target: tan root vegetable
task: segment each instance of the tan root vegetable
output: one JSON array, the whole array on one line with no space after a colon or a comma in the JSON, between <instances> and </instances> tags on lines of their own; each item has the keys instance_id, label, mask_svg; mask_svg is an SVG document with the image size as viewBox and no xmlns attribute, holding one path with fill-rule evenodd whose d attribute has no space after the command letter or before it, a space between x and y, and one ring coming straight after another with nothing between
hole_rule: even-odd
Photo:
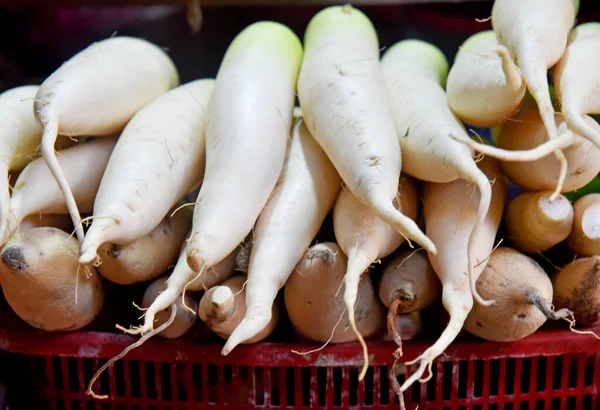
<instances>
[{"instance_id":1,"label":"tan root vegetable","mask_svg":"<svg viewBox=\"0 0 600 410\"><path fill-rule=\"evenodd\" d=\"M487 340L503 342L507 342L521 339L533 333L549 319L555 320L570 316L571 312L566 309L554 311L551 305L553 294L552 283L543 269L531 258L515 250L505 247L500 247L493 252L486 267L477 282L478 289L482 294L495 299L496 303L491 306L483 306L476 303L465 322L464 329L470 333Z\"/></svg>"},{"instance_id":2,"label":"tan root vegetable","mask_svg":"<svg viewBox=\"0 0 600 410\"><path fill-rule=\"evenodd\" d=\"M172 216L168 216L150 233L127 245L112 244L106 243L99 248L99 255L102 262L97 268L98 272L104 277L112 282L125 285L150 280L159 276L171 265L177 260L182 245L191 227L192 213L191 208L182 208ZM183 314L178 311L178 315Z\"/></svg>"},{"instance_id":3,"label":"tan root vegetable","mask_svg":"<svg viewBox=\"0 0 600 410\"><path fill-rule=\"evenodd\" d=\"M551 202L552 191L543 191L541 192L529 192L523 193L514 198L507 207L504 223L508 237L519 251L530 254L545 251L565 240L571 231L573 220L573 207L567 198L561 195Z\"/></svg>"},{"instance_id":4,"label":"tan root vegetable","mask_svg":"<svg viewBox=\"0 0 600 410\"><path fill-rule=\"evenodd\" d=\"M492 250L504 207L507 189L497 162L487 157L477 164L488 178L493 180L491 205L481 229L473 240L474 250L469 260L467 250L470 234L477 217L478 191L473 184L458 180L448 183L426 183L424 189L424 213L427 234L439 245L437 255L429 255L430 262L442 284L442 302L450 317L449 323L437 341L416 359L408 364L419 362L418 370L411 375L400 388L400 392L404 392L409 386L421 377L425 370L454 340L462 329L465 320L474 303L467 272L469 263L473 266L473 277L476 281L486 265L486 261Z\"/></svg>"},{"instance_id":5,"label":"tan root vegetable","mask_svg":"<svg viewBox=\"0 0 600 410\"><path fill-rule=\"evenodd\" d=\"M72 221L69 214L39 214L35 215L30 215L23 220L19 226L19 232L21 232L38 227L53 227L69 233L73 231Z\"/></svg>"},{"instance_id":6,"label":"tan root vegetable","mask_svg":"<svg viewBox=\"0 0 600 410\"><path fill-rule=\"evenodd\" d=\"M78 265L79 246L77 240L65 232L53 227L39 227L15 234L5 245L0 255L0 281L6 300L18 316L32 326L47 331L62 331L79 329L92 322L100 310L104 300L101 279L92 266L85 270Z\"/></svg>"},{"instance_id":7,"label":"tan root vegetable","mask_svg":"<svg viewBox=\"0 0 600 410\"><path fill-rule=\"evenodd\" d=\"M346 306L340 294L336 296L347 270L347 260L340 248L334 242L326 242L315 245L308 249L288 280L284 288L284 294L285 306L294 330L302 337L318 342L341 343L356 341L357 337L354 332L347 330L350 324L346 314ZM358 332L365 338L372 336L384 327L384 312L383 307L377 297L370 279L367 275L362 275L359 280L357 303L355 307L355 319Z\"/></svg>"},{"instance_id":8,"label":"tan root vegetable","mask_svg":"<svg viewBox=\"0 0 600 410\"><path fill-rule=\"evenodd\" d=\"M406 248L389 260L384 270L379 286L379 296L384 305L388 308L388 332L393 339L397 334L396 329L390 326L394 323L395 317L399 314L406 314L426 308L441 296L441 285L425 253L417 252Z\"/></svg>"},{"instance_id":9,"label":"tan root vegetable","mask_svg":"<svg viewBox=\"0 0 600 410\"><path fill-rule=\"evenodd\" d=\"M213 331L223 339L227 339L233 331L242 320L246 311L246 306L244 284L246 280L246 275L237 275L225 281L222 285L213 287L204 294L199 304L198 313L199 318ZM242 342L242 344L254 343L265 339L274 331L279 319L279 305L276 300L273 305L271 319L267 326L253 337Z\"/></svg>"},{"instance_id":10,"label":"tan root vegetable","mask_svg":"<svg viewBox=\"0 0 600 410\"><path fill-rule=\"evenodd\" d=\"M182 298L178 298L176 303L177 307L175 317L172 323L157 335L167 339L172 339L181 337L191 329L196 320L196 315L185 309L182 302ZM160 293L165 289L167 277L163 276L153 281L146 289L143 296L141 307L147 309ZM154 323L154 327L157 328L168 321L171 315L172 308L170 307L156 314ZM198 305L197 301L187 293L185 299L185 305L196 311Z\"/></svg>"},{"instance_id":11,"label":"tan root vegetable","mask_svg":"<svg viewBox=\"0 0 600 410\"><path fill-rule=\"evenodd\" d=\"M566 308L574 312L574 316L577 323L586 326L595 326L600 324L600 256L595 256L578 259L564 266L552 276L552 280L554 292L554 305L557 309Z\"/></svg>"},{"instance_id":12,"label":"tan root vegetable","mask_svg":"<svg viewBox=\"0 0 600 410\"><path fill-rule=\"evenodd\" d=\"M573 227L571 233L567 239L567 244L573 253L581 257L588 256L592 256L600 254L600 194L588 194L577 200L574 205L574 212Z\"/></svg>"},{"instance_id":13,"label":"tan root vegetable","mask_svg":"<svg viewBox=\"0 0 600 410\"><path fill-rule=\"evenodd\" d=\"M513 121L509 121L502 126L496 140L498 147L509 150L528 150L538 146L547 140L547 133L536 106L531 104L523 107ZM574 140L563 152L568 162L567 173L562 192L569 192L580 188L588 184L600 171L600 149L591 142L575 134ZM502 167L507 177L523 188L530 191L555 190L559 177L560 165L555 156L549 155L540 159L529 162L503 162ZM600 130L600 126L590 116L585 116L584 120L589 126ZM560 128L564 122L560 114L555 114L556 124Z\"/></svg>"}]
</instances>

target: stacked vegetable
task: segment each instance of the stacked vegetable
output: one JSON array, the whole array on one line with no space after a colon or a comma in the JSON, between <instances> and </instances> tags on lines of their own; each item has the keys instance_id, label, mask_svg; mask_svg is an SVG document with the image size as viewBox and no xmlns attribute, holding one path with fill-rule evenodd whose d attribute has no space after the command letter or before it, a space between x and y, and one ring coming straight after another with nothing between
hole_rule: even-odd
<instances>
[{"instance_id":1,"label":"stacked vegetable","mask_svg":"<svg viewBox=\"0 0 600 410\"><path fill-rule=\"evenodd\" d=\"M417 359L418 369L400 386L392 369L392 382L401 395L464 330L487 340L510 341L531 335L549 318L594 325L600 322L600 195L592 188L600 169L600 127L589 114L600 114L599 67L587 67L596 60L584 58L600 51L600 24L573 26L577 7L569 0L496 0L491 18L494 30L476 34L463 44L451 69L438 47L420 40L403 40L389 48L381 58L376 30L365 14L348 5L325 8L307 26L303 44L291 30L276 22L258 22L244 29L230 44L215 79L201 79L180 85L177 70L165 51L143 40L117 36L91 45L62 66L39 86L20 87L0 94L0 140L5 174L13 180L12 195L7 184L0 188L1 284L6 299L17 315L33 326L48 331L74 330L90 324L103 306L103 280L122 285L148 283L142 302L143 324L123 331L143 335L134 347L156 334L166 338L181 337L192 327L197 317L226 342L221 353L227 355L239 345L267 339L287 316L298 337L322 343L361 342L364 353L363 379L368 366L368 347L363 338L390 338L398 344L393 364L402 358L401 338L396 329L398 315L413 315L440 300L451 318L438 340ZM576 258L549 277L534 258L562 247ZM494 128L495 145L470 139L466 124ZM523 192L508 201L508 182L518 185ZM546 73L551 67L556 99L553 103ZM193 204L183 202L191 192L198 196Z\"/></svg>"}]
</instances>

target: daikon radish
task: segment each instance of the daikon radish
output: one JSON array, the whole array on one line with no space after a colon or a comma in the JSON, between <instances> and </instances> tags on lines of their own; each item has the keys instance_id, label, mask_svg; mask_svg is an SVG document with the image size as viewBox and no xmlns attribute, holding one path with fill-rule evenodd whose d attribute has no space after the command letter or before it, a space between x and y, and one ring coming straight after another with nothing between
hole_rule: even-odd
<instances>
[{"instance_id":1,"label":"daikon radish","mask_svg":"<svg viewBox=\"0 0 600 410\"><path fill-rule=\"evenodd\" d=\"M328 7L315 15L309 23L305 33L305 53L298 81L298 95L303 115L309 130L330 159L347 187L360 202L375 210L379 216L405 237L416 241L432 253L436 253L436 247L423 233L414 221L395 208L392 203L397 191L402 159L393 121L385 83L379 62L379 42L373 24L363 13L349 5Z\"/></svg>"},{"instance_id":2,"label":"daikon radish","mask_svg":"<svg viewBox=\"0 0 600 410\"><path fill-rule=\"evenodd\" d=\"M379 296L382 302L388 309L388 325L394 322L394 318L400 314L406 314L424 309L436 301L441 296L441 284L432 267L426 254L405 249L388 260L379 285ZM392 338L397 334L395 328L387 328Z\"/></svg>"},{"instance_id":3,"label":"daikon radish","mask_svg":"<svg viewBox=\"0 0 600 410\"><path fill-rule=\"evenodd\" d=\"M304 338L323 343L343 343L357 340L356 333L347 330L350 325L346 315L346 306L341 296L337 295L339 289L347 270L347 262L346 257L338 246L332 242L325 242L310 246L284 286L284 299L287 312L295 332ZM377 297L370 279L367 275L362 275L359 280L357 304L355 308L357 332L366 338L374 335L384 327L385 315L383 307Z\"/></svg>"},{"instance_id":4,"label":"daikon radish","mask_svg":"<svg viewBox=\"0 0 600 410\"><path fill-rule=\"evenodd\" d=\"M595 256L577 259L556 271L552 277L554 296L553 304L558 309L566 308L573 311L576 323L585 326L595 326L600 324L600 256L596 255Z\"/></svg>"},{"instance_id":5,"label":"daikon radish","mask_svg":"<svg viewBox=\"0 0 600 410\"><path fill-rule=\"evenodd\" d=\"M576 201L573 207L574 211L573 225L572 230L566 242L571 251L579 257L592 256L600 254L600 194L589 194Z\"/></svg>"},{"instance_id":6,"label":"daikon radish","mask_svg":"<svg viewBox=\"0 0 600 410\"><path fill-rule=\"evenodd\" d=\"M504 223L507 237L519 251L530 254L546 251L566 239L571 231L574 217L573 208L568 199L561 195L553 201L549 200L554 192L548 191L526 192L519 195L512 200L507 207Z\"/></svg>"},{"instance_id":7,"label":"daikon radish","mask_svg":"<svg viewBox=\"0 0 600 410\"><path fill-rule=\"evenodd\" d=\"M27 217L22 221L18 228L20 232L38 227L53 227L69 233L73 231L72 220L68 214L35 214Z\"/></svg>"},{"instance_id":8,"label":"daikon radish","mask_svg":"<svg viewBox=\"0 0 600 410\"><path fill-rule=\"evenodd\" d=\"M441 84L447 73L448 65L443 53L434 45L418 40L404 40L391 47L384 55L381 62L392 104L396 128L400 141L404 163L403 169L405 173L425 181L440 183L445 183L461 178L476 185L480 191L478 214L467 247L468 256L473 252L475 247L474 238L481 229L490 205L491 191L490 184L486 176L477 166L471 149L451 137L461 135L469 139L462 124L449 108L446 94ZM481 300L475 289L474 282L473 267L467 263L473 296L481 303L490 303ZM475 260L469 256L468 261Z\"/></svg>"},{"instance_id":9,"label":"daikon radish","mask_svg":"<svg viewBox=\"0 0 600 410\"><path fill-rule=\"evenodd\" d=\"M243 319L231 334L221 353L226 355L240 343L252 338L267 326L271 319L271 309L278 292L283 286L317 234L326 216L333 206L341 187L341 179L326 155L310 134L302 120L298 120L294 128L289 150L279 181L260 216L254 229L253 241L248 268L248 282L246 286L246 311Z\"/></svg>"},{"instance_id":10,"label":"daikon radish","mask_svg":"<svg viewBox=\"0 0 600 410\"><path fill-rule=\"evenodd\" d=\"M291 125L297 77L302 57L302 46L296 35L287 27L279 23L263 21L252 24L240 32L229 46L218 71L215 88L211 99L206 138L207 158L204 179L194 210L193 228L187 247L188 264L199 276L233 252L250 232L273 191L283 166ZM183 286L172 293L177 297L183 290Z\"/></svg>"},{"instance_id":11,"label":"daikon radish","mask_svg":"<svg viewBox=\"0 0 600 410\"><path fill-rule=\"evenodd\" d=\"M152 303L145 312L144 319L144 323L140 328L135 330L135 333L146 334L152 330L155 316L160 312L168 308L178 300L186 284L189 284L187 289L191 291L200 290L207 290L229 278L234 272L237 249L217 264L208 269L205 275L196 278L196 273L192 271L187 262L187 253L184 245L181 250L176 264L171 274L166 282L166 288Z\"/></svg>"},{"instance_id":12,"label":"daikon radish","mask_svg":"<svg viewBox=\"0 0 600 410\"><path fill-rule=\"evenodd\" d=\"M509 121L502 126L497 136L496 142L498 147L507 150L523 152L533 149L543 143L547 138L547 133L536 106L527 105L522 107L518 115L514 117L514 121ZM562 192L568 192L584 186L592 180L600 171L600 149L591 142L566 130L565 135L569 134L573 135L573 142L563 151L568 163L566 177L562 186ZM534 191L555 190L561 177L560 164L554 156L549 155L531 162L502 162L502 168L507 177L516 184L527 190ZM600 130L600 126L590 117L586 116L585 120L590 126ZM555 117L557 125L563 128L567 125L558 113Z\"/></svg>"},{"instance_id":13,"label":"daikon radish","mask_svg":"<svg viewBox=\"0 0 600 410\"><path fill-rule=\"evenodd\" d=\"M360 279L371 264L391 254L404 242L404 238L386 222L379 217L375 210L360 202L347 187L344 187L338 197L334 207L333 216L334 231L336 240L343 252L348 257L346 274L344 278L344 291L343 298L347 309L350 326L363 347L364 359L363 370L358 376L361 381L368 369L369 360L367 347L358 330L355 318L355 306L357 301ZM393 203L402 213L413 220L417 218L419 197L415 183L410 177L401 176L397 196Z\"/></svg>"},{"instance_id":14,"label":"daikon radish","mask_svg":"<svg viewBox=\"0 0 600 410\"><path fill-rule=\"evenodd\" d=\"M4 237L8 222L10 205L10 197L8 181L9 173L14 173L21 170L38 155L39 146L41 142L42 130L33 113L33 100L39 88L35 85L29 85L10 89L0 94L0 144L0 237ZM68 140L66 137L60 140Z\"/></svg>"},{"instance_id":15,"label":"daikon radish","mask_svg":"<svg viewBox=\"0 0 600 410\"><path fill-rule=\"evenodd\" d=\"M463 180L457 180L446 184L426 183L424 189L424 215L428 234L439 246L440 252L436 255L429 254L430 262L442 284L442 302L450 316L450 321L438 340L415 360L406 364L420 363L418 369L405 382L401 387L402 392L420 378L425 370L452 342L460 332L467 317L473 306L473 297L470 291L469 279L466 273L470 263L473 267L475 281L486 267L486 261L493 248L495 238L502 215L507 194L507 189L497 162L487 157L479 162L479 166L488 178L494 179L491 204L481 229L475 236L474 242L475 246L469 260L467 249L473 226L477 218L477 203L479 199L474 185Z\"/></svg>"},{"instance_id":16,"label":"daikon radish","mask_svg":"<svg viewBox=\"0 0 600 410\"><path fill-rule=\"evenodd\" d=\"M29 164L20 174L15 183L12 195L9 222L7 234L12 234L16 232L23 219L30 215L68 213L64 198L57 184L46 163L42 158L38 158ZM59 151L58 161L67 176L67 181L72 190L73 196L80 210L85 213L91 212L98 188L107 163L117 140L116 136L102 138Z\"/></svg>"},{"instance_id":17,"label":"daikon radish","mask_svg":"<svg viewBox=\"0 0 600 410\"><path fill-rule=\"evenodd\" d=\"M566 49L560 60L553 68L553 81L558 99L561 103L561 112L564 119L572 131L580 135L600 147L600 127L590 127L590 123L584 120L584 114L600 114L600 90L598 84L600 84L600 59L589 57L597 55L600 45L600 23L592 22L579 25L570 33Z\"/></svg>"},{"instance_id":18,"label":"daikon radish","mask_svg":"<svg viewBox=\"0 0 600 410\"><path fill-rule=\"evenodd\" d=\"M130 37L113 37L92 44L78 53L62 65L42 83L35 98L34 112L43 129L41 149L42 155L59 186L74 224L80 245L82 244L84 233L78 208L64 171L61 167L55 153L55 144L58 134L75 137L84 135L101 136L111 135L123 129L127 123L141 108L160 95L179 84L178 72L168 55L159 47L144 40ZM147 150L136 152L136 157L147 157ZM120 183L131 180L120 175Z\"/></svg>"},{"instance_id":19,"label":"daikon radish","mask_svg":"<svg viewBox=\"0 0 600 410\"><path fill-rule=\"evenodd\" d=\"M182 299L178 299L175 317L172 323L162 331L158 333L158 336L168 339L173 339L181 337L191 329L196 320L196 315L185 309ZM165 276L154 280L146 289L144 293L141 305L142 309L148 308L160 293L166 286L167 277ZM158 327L167 322L171 315L171 306L165 310L157 313L153 326ZM190 295L186 293L185 300L185 305L196 311L198 304L194 298Z\"/></svg>"},{"instance_id":20,"label":"daikon radish","mask_svg":"<svg viewBox=\"0 0 600 410\"><path fill-rule=\"evenodd\" d=\"M158 277L170 267L177 259L184 241L191 227L192 213L191 208L182 208L171 216L165 217L161 223L150 233L131 243L124 245L106 243L99 248L99 253L102 263L97 267L97 271L105 278L115 283L124 285L147 281ZM163 318L163 324L170 317L170 311ZM185 314L178 309L178 317ZM151 297L150 301L155 300Z\"/></svg>"},{"instance_id":21,"label":"daikon radish","mask_svg":"<svg viewBox=\"0 0 600 410\"><path fill-rule=\"evenodd\" d=\"M85 270L79 267L77 260L79 249L77 240L64 231L50 227L40 227L16 233L5 245L0 254L0 282L7 302L19 317L32 326L47 331L63 331L79 329L91 323L100 311L104 300L101 279L92 266Z\"/></svg>"},{"instance_id":22,"label":"daikon radish","mask_svg":"<svg viewBox=\"0 0 600 410\"><path fill-rule=\"evenodd\" d=\"M496 33L492 30L486 30L473 35L464 42L455 57L454 62L448 74L446 89L449 106L460 119L471 125L479 127L491 127L502 122L511 116L518 108L525 95L526 88L519 69L515 64L506 47L498 44Z\"/></svg>"},{"instance_id":23,"label":"daikon radish","mask_svg":"<svg viewBox=\"0 0 600 410\"><path fill-rule=\"evenodd\" d=\"M565 308L555 312L551 305L553 294L552 284L547 274L533 259L510 248L500 247L494 251L490 257L487 265L477 282L477 286L481 294L496 299L498 302L491 306L483 306L476 303L465 321L464 329L470 333L489 341L508 342L518 340L530 335L542 326L547 319L557 320L573 314Z\"/></svg>"},{"instance_id":24,"label":"daikon radish","mask_svg":"<svg viewBox=\"0 0 600 410\"><path fill-rule=\"evenodd\" d=\"M552 142L560 137L569 146L570 132L564 128L556 127L555 114L548 87L547 70L559 61L565 50L569 33L575 23L575 8L573 0L495 0L492 9L491 22L500 44L505 45L511 56L516 59L527 89L536 102L548 139ZM559 163L558 177L554 192L553 201L562 190L567 173L568 162L560 147L554 146L554 154ZM477 149L489 156L494 156L500 159L508 159L515 154L499 150L483 150ZM524 161L524 156L518 160ZM545 147L555 145L551 143ZM480 143L480 147L487 148Z\"/></svg>"},{"instance_id":25,"label":"daikon radish","mask_svg":"<svg viewBox=\"0 0 600 410\"><path fill-rule=\"evenodd\" d=\"M182 85L160 96L138 112L125 127L114 149L101 182L94 204L93 221L83 241L80 263L87 264L97 259L98 248L105 243L124 245L137 240L150 233L189 190L201 180L204 169L205 149L204 135L209 100L214 87L214 79L203 79Z\"/></svg>"},{"instance_id":26,"label":"daikon radish","mask_svg":"<svg viewBox=\"0 0 600 410\"><path fill-rule=\"evenodd\" d=\"M246 280L246 275L237 275L225 281L222 285L213 287L204 293L199 305L198 312L199 318L213 331L220 337L227 340L243 319L246 313L246 292L243 287ZM254 343L266 339L275 329L279 319L279 302L273 301L270 308L269 319L268 323L254 335L240 342L244 344Z\"/></svg>"}]
</instances>

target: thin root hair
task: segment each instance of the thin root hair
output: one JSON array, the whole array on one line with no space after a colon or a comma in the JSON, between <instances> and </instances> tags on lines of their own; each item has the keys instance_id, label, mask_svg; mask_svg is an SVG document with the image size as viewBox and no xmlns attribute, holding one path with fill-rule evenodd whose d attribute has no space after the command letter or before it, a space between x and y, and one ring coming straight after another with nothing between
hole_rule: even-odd
<instances>
[{"instance_id":1,"label":"thin root hair","mask_svg":"<svg viewBox=\"0 0 600 410\"><path fill-rule=\"evenodd\" d=\"M338 326L341 322L346 312L345 306L338 320L334 326L332 330L331 334L329 338L323 345L318 348L304 352L302 352L295 350L291 350L291 352L300 355L306 355L310 354L315 353L323 349L330 343L334 336L335 331Z\"/></svg>"}]
</instances>

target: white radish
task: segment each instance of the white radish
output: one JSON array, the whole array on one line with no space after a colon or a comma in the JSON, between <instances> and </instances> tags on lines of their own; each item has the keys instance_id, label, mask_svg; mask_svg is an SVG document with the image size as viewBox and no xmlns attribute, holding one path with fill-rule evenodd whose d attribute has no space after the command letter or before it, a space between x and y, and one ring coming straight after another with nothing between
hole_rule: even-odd
<instances>
[{"instance_id":1,"label":"white radish","mask_svg":"<svg viewBox=\"0 0 600 410\"><path fill-rule=\"evenodd\" d=\"M491 196L491 188L488 178L477 166L470 148L452 138L457 134L469 139L462 124L449 108L446 94L442 86L448 67L446 59L440 50L432 44L418 40L404 40L391 47L382 58L382 65L392 103L395 122L402 149L404 163L403 172L424 181L446 183L461 178L476 185L480 193L480 199L476 221L472 228L467 247L467 254L471 254L476 246L475 239L482 227L490 206ZM472 266L468 263L468 269L473 295L481 304L490 303L481 299L475 289L475 283ZM468 261L475 260L469 256Z\"/></svg>"},{"instance_id":2,"label":"white radish","mask_svg":"<svg viewBox=\"0 0 600 410\"><path fill-rule=\"evenodd\" d=\"M379 61L379 43L376 32L370 20L360 11L349 5L328 7L315 15L307 27L304 40L305 53L298 81L298 95L303 115L309 130L329 157L347 187L361 202L375 210L379 216L404 236L417 242L431 252L436 253L436 247L423 233L413 220L404 215L393 206L392 202L396 194L401 170L402 159L385 84Z\"/></svg>"},{"instance_id":3,"label":"white radish","mask_svg":"<svg viewBox=\"0 0 600 410\"><path fill-rule=\"evenodd\" d=\"M225 356L239 344L254 337L270 323L272 307L278 292L283 286L318 232L326 216L331 209L341 188L341 180L337 172L323 151L310 134L302 120L298 120L295 126L286 160L279 181L256 224L248 269L248 282L246 286L246 308L243 320L238 324L229 337L222 351Z\"/></svg>"},{"instance_id":4,"label":"white radish","mask_svg":"<svg viewBox=\"0 0 600 410\"><path fill-rule=\"evenodd\" d=\"M214 79L203 79L184 84L162 95L140 110L131 120L121 134L109 161L94 202L93 221L83 240L80 263L87 264L97 259L98 248L106 242L121 245L130 243L150 233L185 194L202 179L205 159L205 145L204 136L209 99L214 87Z\"/></svg>"},{"instance_id":5,"label":"white radish","mask_svg":"<svg viewBox=\"0 0 600 410\"><path fill-rule=\"evenodd\" d=\"M302 57L302 46L297 36L287 27L279 23L264 21L252 24L239 33L228 48L218 72L214 91L211 99L206 138L206 168L203 181L194 210L193 229L187 248L188 265L199 275L225 258L246 238L266 204L275 186L283 166L291 126L297 76ZM183 289L179 289L175 294L180 294Z\"/></svg>"},{"instance_id":6,"label":"white radish","mask_svg":"<svg viewBox=\"0 0 600 410\"><path fill-rule=\"evenodd\" d=\"M136 112L155 98L179 84L179 78L177 70L170 58L161 48L144 40L130 37L113 37L92 44L68 60L44 81L37 92L34 108L35 115L43 127L41 150L42 154L58 184L63 195L74 224L80 245L83 241L84 233L78 208L65 174L60 165L55 154L55 142L59 134L75 137L88 135L97 136L112 135L123 129Z\"/></svg>"},{"instance_id":7,"label":"white radish","mask_svg":"<svg viewBox=\"0 0 600 410\"><path fill-rule=\"evenodd\" d=\"M565 121L573 132L589 140L600 148L600 129L591 127L584 119L583 114L600 114L600 58L598 54L600 49L600 23L593 22L579 25L570 34L567 47L559 62L553 67L553 80L557 97L561 103L561 111Z\"/></svg>"},{"instance_id":8,"label":"white radish","mask_svg":"<svg viewBox=\"0 0 600 410\"><path fill-rule=\"evenodd\" d=\"M363 347L364 359L363 369L359 376L359 381L365 376L369 361L367 346L358 330L355 319L355 306L357 301L359 285L361 277L372 263L391 254L404 242L404 238L378 215L375 211L359 201L348 189L344 187L337 200L333 212L334 230L337 243L347 257L347 271L344 277L344 290L343 299L347 309L350 326ZM403 177L400 181L397 195L394 205L404 214L413 220L417 219L418 209L418 193L413 181L409 178Z\"/></svg>"},{"instance_id":9,"label":"white radish","mask_svg":"<svg viewBox=\"0 0 600 410\"><path fill-rule=\"evenodd\" d=\"M518 108L525 95L526 87L519 70L513 61L506 47L499 45L494 31L486 30L469 37L462 45L455 57L454 62L448 74L446 89L449 106L460 119L471 125L479 127L490 127L502 122L513 114Z\"/></svg>"}]
</instances>

